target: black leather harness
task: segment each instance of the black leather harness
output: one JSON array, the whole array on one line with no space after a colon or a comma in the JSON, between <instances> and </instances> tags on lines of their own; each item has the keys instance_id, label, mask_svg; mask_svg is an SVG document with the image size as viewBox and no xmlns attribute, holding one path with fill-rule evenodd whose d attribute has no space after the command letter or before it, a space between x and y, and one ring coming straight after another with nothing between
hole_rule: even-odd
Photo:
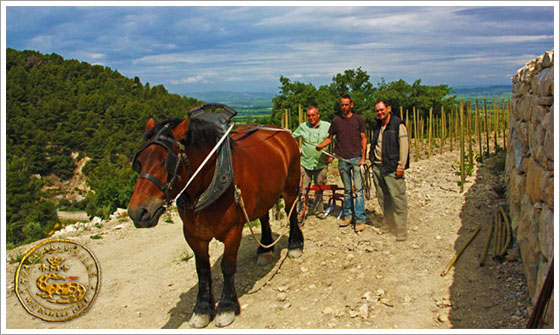
<instances>
[{"instance_id":1,"label":"black leather harness","mask_svg":"<svg viewBox=\"0 0 560 335\"><path fill-rule=\"evenodd\" d=\"M232 163L231 150L231 141L228 135L218 149L216 155L216 165L213 178L208 188L193 202L189 202L184 192L178 199L176 203L180 209L191 209L197 212L204 209L219 199L227 190L232 184L234 175ZM231 114L201 113L191 113L191 118L200 118L213 123L218 129L220 138L226 131L231 117L236 114Z\"/></svg>"}]
</instances>

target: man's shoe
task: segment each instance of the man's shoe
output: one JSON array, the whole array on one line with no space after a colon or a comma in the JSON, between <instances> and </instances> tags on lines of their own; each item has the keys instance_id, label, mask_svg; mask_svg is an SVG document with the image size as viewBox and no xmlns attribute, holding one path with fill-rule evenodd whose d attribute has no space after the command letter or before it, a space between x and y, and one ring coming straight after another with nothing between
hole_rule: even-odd
<instances>
[{"instance_id":1,"label":"man's shoe","mask_svg":"<svg viewBox=\"0 0 560 335\"><path fill-rule=\"evenodd\" d=\"M322 212L318 212L314 215L318 218L322 220L327 218L326 214L325 216L325 213Z\"/></svg>"},{"instance_id":2,"label":"man's shoe","mask_svg":"<svg viewBox=\"0 0 560 335\"><path fill-rule=\"evenodd\" d=\"M379 228L380 231L385 234L391 232L391 227L389 225L385 224L380 227Z\"/></svg>"},{"instance_id":3,"label":"man's shoe","mask_svg":"<svg viewBox=\"0 0 560 335\"><path fill-rule=\"evenodd\" d=\"M407 230L405 229L401 230L398 230L396 233L396 241L406 241L407 239Z\"/></svg>"},{"instance_id":4,"label":"man's shoe","mask_svg":"<svg viewBox=\"0 0 560 335\"><path fill-rule=\"evenodd\" d=\"M356 222L355 226L355 230L356 232L360 232L364 230L365 228L365 223L361 222Z\"/></svg>"},{"instance_id":5,"label":"man's shoe","mask_svg":"<svg viewBox=\"0 0 560 335\"><path fill-rule=\"evenodd\" d=\"M351 218L347 218L349 219L344 219L339 223L339 227L345 227L351 224L352 220Z\"/></svg>"}]
</instances>

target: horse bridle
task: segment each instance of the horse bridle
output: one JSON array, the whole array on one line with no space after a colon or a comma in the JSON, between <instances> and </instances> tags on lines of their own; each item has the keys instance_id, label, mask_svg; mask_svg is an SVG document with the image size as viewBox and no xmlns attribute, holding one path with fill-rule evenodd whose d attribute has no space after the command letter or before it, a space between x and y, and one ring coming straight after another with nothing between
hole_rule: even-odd
<instances>
[{"instance_id":1,"label":"horse bridle","mask_svg":"<svg viewBox=\"0 0 560 335\"><path fill-rule=\"evenodd\" d=\"M138 173L140 178L144 178L155 184L165 195L165 199L164 208L170 205L173 199L171 196L171 191L176 181L182 179L178 174L182 163L184 164L187 170L187 175L190 175L190 163L183 144L176 140L174 137L165 135L164 132L169 129L169 125L165 124L162 128L153 138L153 139L142 147L135 155L132 162L132 169ZM165 184L157 178L150 174L141 172L141 165L138 161L138 155L151 145L159 145L166 149L168 153L165 164L166 169L168 174L166 183ZM173 150L171 145L174 145L179 148L177 155Z\"/></svg>"}]
</instances>

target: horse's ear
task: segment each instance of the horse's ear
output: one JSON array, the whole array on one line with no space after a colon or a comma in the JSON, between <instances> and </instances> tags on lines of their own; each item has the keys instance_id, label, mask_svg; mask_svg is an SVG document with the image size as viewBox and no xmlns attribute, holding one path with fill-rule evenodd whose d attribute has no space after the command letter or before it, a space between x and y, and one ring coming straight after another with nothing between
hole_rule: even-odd
<instances>
[{"instance_id":1,"label":"horse's ear","mask_svg":"<svg viewBox=\"0 0 560 335\"><path fill-rule=\"evenodd\" d=\"M172 130L173 136L178 140L184 139L186 134L188 130L190 119L188 118L184 120Z\"/></svg>"},{"instance_id":2,"label":"horse's ear","mask_svg":"<svg viewBox=\"0 0 560 335\"><path fill-rule=\"evenodd\" d=\"M147 122L146 124L145 131L146 132L153 128L157 123L157 121L152 117L150 117Z\"/></svg>"}]
</instances>

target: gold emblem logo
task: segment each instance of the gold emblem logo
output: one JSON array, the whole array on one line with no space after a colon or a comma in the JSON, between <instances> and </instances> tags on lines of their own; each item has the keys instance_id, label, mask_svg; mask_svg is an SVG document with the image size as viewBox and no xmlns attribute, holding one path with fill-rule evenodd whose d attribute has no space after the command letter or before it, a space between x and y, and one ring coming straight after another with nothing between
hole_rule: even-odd
<instances>
[{"instance_id":1,"label":"gold emblem logo","mask_svg":"<svg viewBox=\"0 0 560 335\"><path fill-rule=\"evenodd\" d=\"M100 284L100 270L99 265L91 251L76 242L70 240L57 239L42 242L27 252L21 261L15 275L15 293L25 309L31 314L45 321L66 321L78 317L87 311L97 295Z\"/></svg>"}]
</instances>

